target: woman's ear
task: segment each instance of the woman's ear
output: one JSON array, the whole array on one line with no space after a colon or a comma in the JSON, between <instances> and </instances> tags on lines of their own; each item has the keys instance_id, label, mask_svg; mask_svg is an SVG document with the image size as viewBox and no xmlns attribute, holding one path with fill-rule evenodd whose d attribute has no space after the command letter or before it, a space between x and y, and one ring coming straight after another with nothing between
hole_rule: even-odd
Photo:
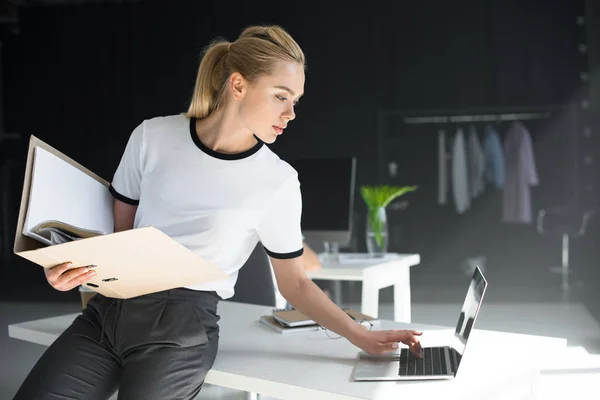
<instances>
[{"instance_id":1,"label":"woman's ear","mask_svg":"<svg viewBox=\"0 0 600 400\"><path fill-rule=\"evenodd\" d=\"M235 101L238 101L242 99L247 89L247 83L244 77L238 72L234 72L229 79L229 86L232 96Z\"/></svg>"}]
</instances>

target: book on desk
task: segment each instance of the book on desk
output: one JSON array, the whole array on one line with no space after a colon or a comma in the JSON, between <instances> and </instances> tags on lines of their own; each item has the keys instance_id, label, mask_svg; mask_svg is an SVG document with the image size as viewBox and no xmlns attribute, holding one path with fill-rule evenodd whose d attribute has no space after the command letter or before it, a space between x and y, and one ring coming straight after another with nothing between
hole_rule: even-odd
<instances>
[{"instance_id":1,"label":"book on desk","mask_svg":"<svg viewBox=\"0 0 600 400\"><path fill-rule=\"evenodd\" d=\"M322 327L296 309L274 309L272 315L264 315L260 317L259 321L280 333L297 333L317 330ZM342 308L343 311L354 320L359 323L367 321L371 323L378 321L377 318L364 314L356 310L349 308Z\"/></svg>"}]
</instances>

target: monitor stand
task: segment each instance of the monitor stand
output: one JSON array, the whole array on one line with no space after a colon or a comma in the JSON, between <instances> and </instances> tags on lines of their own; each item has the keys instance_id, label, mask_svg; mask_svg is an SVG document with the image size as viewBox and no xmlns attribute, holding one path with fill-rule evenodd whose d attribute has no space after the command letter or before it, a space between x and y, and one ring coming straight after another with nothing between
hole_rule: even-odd
<instances>
[{"instance_id":1,"label":"monitor stand","mask_svg":"<svg viewBox=\"0 0 600 400\"><path fill-rule=\"evenodd\" d=\"M324 251L323 255L327 261L331 261L338 262L339 258L340 252L339 253L340 246L338 242L325 241L324 244Z\"/></svg>"}]
</instances>

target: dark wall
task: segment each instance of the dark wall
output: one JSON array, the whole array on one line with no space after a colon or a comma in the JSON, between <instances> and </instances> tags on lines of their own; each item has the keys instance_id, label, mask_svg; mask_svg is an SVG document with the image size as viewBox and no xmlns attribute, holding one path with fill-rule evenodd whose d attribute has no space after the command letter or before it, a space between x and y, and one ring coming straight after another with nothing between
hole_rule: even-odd
<instances>
[{"instance_id":1,"label":"dark wall","mask_svg":"<svg viewBox=\"0 0 600 400\"><path fill-rule=\"evenodd\" d=\"M587 64L587 58L578 56L576 45L585 40L585 29L576 24L577 15L584 15L583 1L559 1L551 3L537 0L524 2L488 0L449 2L433 1L415 2L410 6L398 1L392 9L383 10L378 16L379 41L378 52L378 101L380 105L391 105L404 109L495 107L525 105L559 104L569 100L579 85L579 73Z\"/></svg>"},{"instance_id":2,"label":"dark wall","mask_svg":"<svg viewBox=\"0 0 600 400\"><path fill-rule=\"evenodd\" d=\"M556 104L567 103L578 90L580 70L587 64L586 58L577 56L576 46L584 37L585 30L575 24L576 17L584 12L582 2L565 0L549 5L544 1L520 2L462 0L460 4L437 1L415 2L411 5L390 5L342 9L323 5L313 10L289 4L271 7L237 6L234 13L229 6L179 0L171 2L167 8L164 2L146 1L55 7L32 7L20 9L20 35L6 41L4 52L7 129L33 133L48 138L69 153L77 152L95 169L107 176L111 174L128 133L141 119L185 110L193 85L200 51L215 35L234 39L244 26L257 23L279 23L290 31L306 51L308 63L306 93L288 137L276 144L276 149L283 154L340 152L353 153L363 149L366 155L374 146L375 111L381 108L427 109ZM85 144L88 137L107 153L101 157Z\"/></svg>"},{"instance_id":3,"label":"dark wall","mask_svg":"<svg viewBox=\"0 0 600 400\"><path fill-rule=\"evenodd\" d=\"M581 70L588 61L577 52L577 44L585 39L585 30L576 24L577 16L584 14L583 1L562 0L551 3L539 0L526 2L493 0L435 1L370 3L357 8L332 6L324 2L313 8L304 3L278 3L268 6L178 0L169 2L146 1L49 7L27 7L20 10L20 34L5 38L2 57L7 131L34 134L110 180L132 129L145 118L185 111L193 86L201 49L218 35L232 40L249 24L281 24L294 36L306 52L308 67L305 95L297 110L298 117L273 148L284 158L354 155L358 157L358 185L378 181L376 120L378 109L452 109L567 104L579 95ZM442 212L454 220L457 216L426 201L410 216L411 204L398 223L406 233L393 251L429 251L448 239L442 234L430 237L431 224L422 222ZM407 136L401 146L412 154L436 154L435 144ZM473 220L465 238L490 221L499 221L491 208L460 218ZM411 175L409 165L402 172L407 184L431 185L436 175ZM365 207L358 197L355 249L364 250L361 220ZM14 170L14 203L19 202L22 172ZM464 248L456 253L457 259L469 253Z\"/></svg>"}]
</instances>

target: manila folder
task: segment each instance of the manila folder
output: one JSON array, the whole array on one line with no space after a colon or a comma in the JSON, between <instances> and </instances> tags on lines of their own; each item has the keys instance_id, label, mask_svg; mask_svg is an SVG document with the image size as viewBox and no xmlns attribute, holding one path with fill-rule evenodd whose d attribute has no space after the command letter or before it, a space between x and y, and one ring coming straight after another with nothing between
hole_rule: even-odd
<instances>
[{"instance_id":1,"label":"manila folder","mask_svg":"<svg viewBox=\"0 0 600 400\"><path fill-rule=\"evenodd\" d=\"M91 289L108 297L117 298L129 298L174 288L220 280L230 277L215 266L206 262L196 254L154 227L145 227L82 239L66 243L47 246L34 239L23 234L23 230L30 196L35 148L40 147L57 156L108 187L108 182L88 169L31 134L13 253L45 268L50 268L64 262L71 261L75 267L95 265L97 275L86 284Z\"/></svg>"},{"instance_id":2,"label":"manila folder","mask_svg":"<svg viewBox=\"0 0 600 400\"><path fill-rule=\"evenodd\" d=\"M75 266L91 266L98 274L85 284L91 289L108 297L117 298L129 298L165 290L226 279L230 277L215 266L206 262L196 254L154 227L144 227L40 248L35 250L22 252L19 255L45 268L50 268L64 262L70 261Z\"/></svg>"}]
</instances>

